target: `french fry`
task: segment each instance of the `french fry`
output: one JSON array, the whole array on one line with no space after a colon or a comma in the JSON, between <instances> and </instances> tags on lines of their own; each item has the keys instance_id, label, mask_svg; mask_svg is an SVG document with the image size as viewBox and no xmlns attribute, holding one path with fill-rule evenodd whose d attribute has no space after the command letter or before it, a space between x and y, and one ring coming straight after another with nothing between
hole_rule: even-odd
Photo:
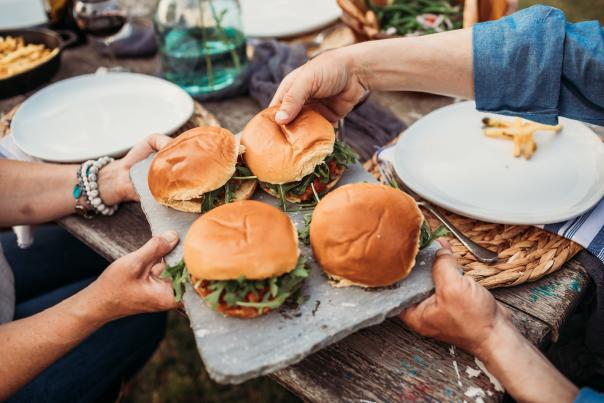
<instances>
[{"instance_id":1,"label":"french fry","mask_svg":"<svg viewBox=\"0 0 604 403\"><path fill-rule=\"evenodd\" d=\"M47 48L42 44L26 44L22 37L14 37L9 36L5 37L0 37L0 79L5 79L33 68L55 56L59 50L55 48L51 50Z\"/></svg>"},{"instance_id":2,"label":"french fry","mask_svg":"<svg viewBox=\"0 0 604 403\"><path fill-rule=\"evenodd\" d=\"M511 121L507 121L502 119L484 117L482 121L485 126L483 129L486 136L493 138L499 138L513 141L513 154L515 158L523 156L527 161L533 156L537 149L537 145L534 139L534 133L540 131L544 131L557 133L562 129L562 125L547 125L526 121L520 118L515 118Z\"/></svg>"}]
</instances>

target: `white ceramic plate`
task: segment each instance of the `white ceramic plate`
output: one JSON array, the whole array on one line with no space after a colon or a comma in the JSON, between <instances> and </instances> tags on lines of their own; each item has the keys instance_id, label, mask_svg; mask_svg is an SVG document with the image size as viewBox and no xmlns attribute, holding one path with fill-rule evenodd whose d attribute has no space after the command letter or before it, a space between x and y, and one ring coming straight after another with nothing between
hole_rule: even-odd
<instances>
[{"instance_id":1,"label":"white ceramic plate","mask_svg":"<svg viewBox=\"0 0 604 403\"><path fill-rule=\"evenodd\" d=\"M473 102L463 102L438 109L419 120L408 129L398 142L394 156L397 173L408 186L424 198L448 210L470 217L490 222L512 224L545 224L563 221L584 213L596 204L604 195L604 145L596 135L582 123L568 119L559 119L564 129L558 134L539 132L534 135L538 148L536 154L529 160L512 157L512 141L487 138L483 133L481 119L485 116L497 116L478 112Z\"/></svg>"},{"instance_id":2,"label":"white ceramic plate","mask_svg":"<svg viewBox=\"0 0 604 403\"><path fill-rule=\"evenodd\" d=\"M301 34L316 30L332 23L340 18L341 10L335 0L240 0L244 32L248 37L267 38L287 37Z\"/></svg>"},{"instance_id":3,"label":"white ceramic plate","mask_svg":"<svg viewBox=\"0 0 604 403\"><path fill-rule=\"evenodd\" d=\"M193 112L193 101L187 93L174 84L156 77L131 73L109 73L78 76L51 85L36 93L21 105L11 123L11 130L15 143L26 153L34 157L49 161L62 162L77 162L106 155L117 156L122 155L143 138L152 133L170 134L187 122Z\"/></svg>"},{"instance_id":4,"label":"white ceramic plate","mask_svg":"<svg viewBox=\"0 0 604 403\"><path fill-rule=\"evenodd\" d=\"M29 27L44 24L48 21L42 0L0 0L0 29L13 29Z\"/></svg>"}]
</instances>

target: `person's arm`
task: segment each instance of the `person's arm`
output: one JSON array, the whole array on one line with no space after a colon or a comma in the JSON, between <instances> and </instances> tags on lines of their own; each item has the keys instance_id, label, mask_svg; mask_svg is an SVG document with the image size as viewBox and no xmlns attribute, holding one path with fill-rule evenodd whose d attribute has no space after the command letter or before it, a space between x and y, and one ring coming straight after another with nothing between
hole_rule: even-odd
<instances>
[{"instance_id":1,"label":"person's arm","mask_svg":"<svg viewBox=\"0 0 604 403\"><path fill-rule=\"evenodd\" d=\"M369 90L396 91L421 91L468 98L473 98L472 33L471 29L464 29L426 36L374 41L358 44L324 53L289 74L280 85L271 104L282 104L276 116L279 123L288 123L296 116L304 103L314 103L329 120L336 121L347 114L364 96Z\"/></svg>"},{"instance_id":2,"label":"person's arm","mask_svg":"<svg viewBox=\"0 0 604 403\"><path fill-rule=\"evenodd\" d=\"M372 41L324 53L287 75L276 92L271 105L282 104L276 115L276 122L285 124L293 120L304 103L313 103L332 123L345 116L372 89L387 91L401 90L420 91L476 99L477 110L522 117L548 124L555 124L559 115L604 125L604 31L596 21L573 24L567 23L561 11L551 7L535 6L499 20L477 24L472 28L418 37Z\"/></svg>"},{"instance_id":3,"label":"person's arm","mask_svg":"<svg viewBox=\"0 0 604 403\"><path fill-rule=\"evenodd\" d=\"M443 242L444 248L437 253L437 258L433 266L433 275L435 286L435 294L417 305L406 310L401 315L402 320L413 330L423 335L456 345L474 355L484 363L488 371L496 377L514 399L520 402L572 402L578 394L578 389L555 368L530 342L523 337L513 324L509 313L487 290L470 278L462 276L448 244Z\"/></svg>"},{"instance_id":4,"label":"person's arm","mask_svg":"<svg viewBox=\"0 0 604 403\"><path fill-rule=\"evenodd\" d=\"M76 173L78 165L66 165L24 162L8 160L0 160L0 227L6 227L15 225L40 223L47 222L74 213L75 209L75 201L73 195L73 189L77 182ZM100 171L98 181L100 194L105 204L112 205L125 201L137 200L137 196L132 187L129 175L129 169L135 163L147 157L152 151L163 148L171 139L165 136L152 135L145 141L138 144L122 159L114 161Z\"/></svg>"},{"instance_id":5,"label":"person's arm","mask_svg":"<svg viewBox=\"0 0 604 403\"><path fill-rule=\"evenodd\" d=\"M54 306L30 317L0 325L0 355L2 362L0 369L0 401L4 401L43 370L69 351L93 332L110 321L126 316L139 313L161 311L175 308L180 305L174 300L171 284L158 278L164 267L160 259L178 243L178 235L172 231L158 237L153 238L137 251L117 260L106 269L99 278L82 291Z\"/></svg>"},{"instance_id":6,"label":"person's arm","mask_svg":"<svg viewBox=\"0 0 604 403\"><path fill-rule=\"evenodd\" d=\"M522 117L548 124L556 124L558 116L564 116L604 126L604 30L597 21L570 24L566 20L563 12L552 7L534 6L499 20L475 25L473 29L473 60L476 104L478 110Z\"/></svg>"}]
</instances>

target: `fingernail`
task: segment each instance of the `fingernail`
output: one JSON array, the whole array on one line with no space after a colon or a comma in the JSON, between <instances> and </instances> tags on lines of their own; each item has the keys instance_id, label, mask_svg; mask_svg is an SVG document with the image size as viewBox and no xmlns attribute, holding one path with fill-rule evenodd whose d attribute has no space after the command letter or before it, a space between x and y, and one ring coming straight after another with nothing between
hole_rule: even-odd
<instances>
[{"instance_id":1,"label":"fingernail","mask_svg":"<svg viewBox=\"0 0 604 403\"><path fill-rule=\"evenodd\" d=\"M276 113L275 118L275 120L280 121L284 121L288 119L289 115L286 111L280 110Z\"/></svg>"},{"instance_id":2,"label":"fingernail","mask_svg":"<svg viewBox=\"0 0 604 403\"><path fill-rule=\"evenodd\" d=\"M173 243L177 241L179 237L177 232L172 230L173 231L168 231L160 235L160 237L161 237L170 243Z\"/></svg>"},{"instance_id":3,"label":"fingernail","mask_svg":"<svg viewBox=\"0 0 604 403\"><path fill-rule=\"evenodd\" d=\"M452 253L452 251L446 248L441 248L436 252L436 256L451 255Z\"/></svg>"}]
</instances>

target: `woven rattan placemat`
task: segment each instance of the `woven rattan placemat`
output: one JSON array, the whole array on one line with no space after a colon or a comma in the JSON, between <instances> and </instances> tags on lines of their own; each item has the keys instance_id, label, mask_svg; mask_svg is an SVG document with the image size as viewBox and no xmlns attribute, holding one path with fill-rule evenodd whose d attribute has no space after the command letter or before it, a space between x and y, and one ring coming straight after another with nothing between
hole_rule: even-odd
<instances>
[{"instance_id":1,"label":"woven rattan placemat","mask_svg":"<svg viewBox=\"0 0 604 403\"><path fill-rule=\"evenodd\" d=\"M456 239L450 239L453 250L465 272L487 288L512 286L536 280L561 268L563 264L583 248L579 245L559 236L531 226L492 224L471 219L443 211L450 221L474 241L499 253L499 261L494 264L479 263ZM176 132L181 132L200 125L219 125L219 121L196 101L194 111L190 120ZM0 117L0 139L9 133L10 123L17 107ZM364 165L376 178L381 179L377 167L375 156ZM440 223L428 213L424 212L433 229Z\"/></svg>"},{"instance_id":2,"label":"woven rattan placemat","mask_svg":"<svg viewBox=\"0 0 604 403\"><path fill-rule=\"evenodd\" d=\"M492 265L478 262L456 238L448 238L453 250L466 275L470 276L487 288L507 287L534 281L558 270L577 253L583 249L580 245L557 235L532 226L493 224L472 219L441 210L448 219L466 235L479 244L498 253L498 261ZM375 154L372 159L365 163L365 168L381 181ZM441 223L427 212L423 211L431 227L435 228Z\"/></svg>"}]
</instances>

